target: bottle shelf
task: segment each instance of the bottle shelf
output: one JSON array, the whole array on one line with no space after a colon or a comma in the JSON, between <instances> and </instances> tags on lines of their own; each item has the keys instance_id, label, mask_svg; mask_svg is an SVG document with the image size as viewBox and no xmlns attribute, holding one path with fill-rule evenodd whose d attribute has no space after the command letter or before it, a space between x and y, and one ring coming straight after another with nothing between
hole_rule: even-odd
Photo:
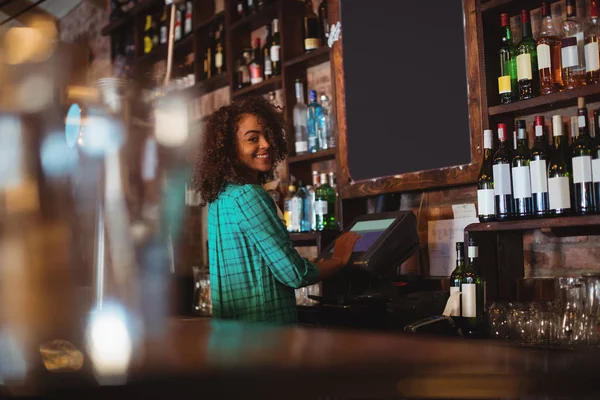
<instances>
[{"instance_id":1,"label":"bottle shelf","mask_svg":"<svg viewBox=\"0 0 600 400\"><path fill-rule=\"evenodd\" d=\"M591 102L600 99L600 84L591 84L578 89L566 90L561 92L507 104L492 106L487 109L490 116L495 116L510 115L515 116L526 115L542 111L546 111L558 108L562 106L575 106L578 97L585 97L587 102Z\"/></svg>"},{"instance_id":2,"label":"bottle shelf","mask_svg":"<svg viewBox=\"0 0 600 400\"><path fill-rule=\"evenodd\" d=\"M284 63L284 67L287 68L297 66L301 66L306 68L320 64L330 60L330 48L327 46L323 46L318 49L312 51L293 58L285 62Z\"/></svg>"},{"instance_id":3,"label":"bottle shelf","mask_svg":"<svg viewBox=\"0 0 600 400\"><path fill-rule=\"evenodd\" d=\"M210 18L202 22L197 25L196 30L200 30L210 26L221 20L223 20L224 22L225 12L223 11L216 14L215 14Z\"/></svg>"},{"instance_id":4,"label":"bottle shelf","mask_svg":"<svg viewBox=\"0 0 600 400\"><path fill-rule=\"evenodd\" d=\"M509 14L509 16L516 15L520 12L521 9L526 9L530 10L541 6L541 1L537 0L491 0L481 4L480 9L481 12L495 11L499 13L501 12ZM550 0L551 4L560 0Z\"/></svg>"},{"instance_id":5,"label":"bottle shelf","mask_svg":"<svg viewBox=\"0 0 600 400\"><path fill-rule=\"evenodd\" d=\"M315 153L311 153L288 157L288 164L312 163L334 159L335 157L335 148L331 148L333 149L322 150Z\"/></svg>"},{"instance_id":6,"label":"bottle shelf","mask_svg":"<svg viewBox=\"0 0 600 400\"><path fill-rule=\"evenodd\" d=\"M592 235L600 235L600 215L587 215L585 216L577 216L555 217L520 220L496 222L478 223L468 225L465 229L466 232L488 232L511 231L540 230L549 235L562 237L567 236Z\"/></svg>"},{"instance_id":7,"label":"bottle shelf","mask_svg":"<svg viewBox=\"0 0 600 400\"><path fill-rule=\"evenodd\" d=\"M279 1L275 1L274 3L266 5L263 9L256 13L250 15L239 20L235 22L229 27L229 31L233 31L238 29L242 27L246 27L250 32L270 23L273 19L277 18L279 7Z\"/></svg>"},{"instance_id":8,"label":"bottle shelf","mask_svg":"<svg viewBox=\"0 0 600 400\"><path fill-rule=\"evenodd\" d=\"M282 85L282 80L281 76L277 76L270 79L264 81L260 83L253 85L237 90L233 92L233 99L238 98L252 94L253 95L258 95L265 94L271 91L281 89Z\"/></svg>"}]
</instances>

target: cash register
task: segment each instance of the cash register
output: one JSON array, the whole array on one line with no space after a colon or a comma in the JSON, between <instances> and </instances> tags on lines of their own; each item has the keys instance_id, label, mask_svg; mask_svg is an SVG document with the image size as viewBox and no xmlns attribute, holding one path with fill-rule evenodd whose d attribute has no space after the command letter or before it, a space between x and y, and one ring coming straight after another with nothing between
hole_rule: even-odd
<instances>
[{"instance_id":1,"label":"cash register","mask_svg":"<svg viewBox=\"0 0 600 400\"><path fill-rule=\"evenodd\" d=\"M410 211L396 211L359 216L344 231L356 232L360 237L355 246L349 264L339 272L322 282L321 296L308 296L319 303L313 309L312 325L317 325L379 329L395 325L401 329L404 323L390 324L390 320L401 321L396 317L398 310L414 309L416 305L422 313L413 317L415 319L436 314L424 308L419 296L406 296L415 291L416 284L409 279L402 279L397 272L401 264L417 252L419 247L416 216ZM332 258L335 240L319 254L319 259L328 259ZM440 303L443 309L444 299L439 299L436 304ZM427 295L427 302L431 303L431 296ZM299 318L302 324L303 316L301 311Z\"/></svg>"}]
</instances>

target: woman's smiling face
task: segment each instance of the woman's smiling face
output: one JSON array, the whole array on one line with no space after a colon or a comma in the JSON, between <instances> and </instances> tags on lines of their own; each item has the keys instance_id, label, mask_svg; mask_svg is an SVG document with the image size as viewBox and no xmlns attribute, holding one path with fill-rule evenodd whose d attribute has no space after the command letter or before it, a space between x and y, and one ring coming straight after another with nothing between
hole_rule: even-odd
<instances>
[{"instance_id":1,"label":"woman's smiling face","mask_svg":"<svg viewBox=\"0 0 600 400\"><path fill-rule=\"evenodd\" d=\"M238 159L242 166L248 169L252 176L259 176L260 173L265 173L270 171L272 167L272 158L270 150L271 146L265 133L264 129L255 114L242 114L238 124L237 139L237 147Z\"/></svg>"}]
</instances>

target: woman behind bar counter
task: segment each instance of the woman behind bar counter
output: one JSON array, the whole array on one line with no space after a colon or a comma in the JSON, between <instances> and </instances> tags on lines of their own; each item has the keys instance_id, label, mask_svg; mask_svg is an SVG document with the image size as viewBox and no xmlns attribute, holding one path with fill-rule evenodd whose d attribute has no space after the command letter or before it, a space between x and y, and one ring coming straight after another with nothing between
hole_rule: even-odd
<instances>
[{"instance_id":1,"label":"woman behind bar counter","mask_svg":"<svg viewBox=\"0 0 600 400\"><path fill-rule=\"evenodd\" d=\"M294 324L297 318L294 289L310 285L328 276L348 263L358 235L352 233L343 235L337 239L331 260L320 261L315 264L301 257L296 251L272 198L262 186L275 167L287 155L287 145L284 135L284 120L280 111L263 98L250 98L221 108L211 115L207 123L203 156L196 166L194 182L208 208L208 253L214 317L251 322L264 322L278 324Z\"/></svg>"}]
</instances>

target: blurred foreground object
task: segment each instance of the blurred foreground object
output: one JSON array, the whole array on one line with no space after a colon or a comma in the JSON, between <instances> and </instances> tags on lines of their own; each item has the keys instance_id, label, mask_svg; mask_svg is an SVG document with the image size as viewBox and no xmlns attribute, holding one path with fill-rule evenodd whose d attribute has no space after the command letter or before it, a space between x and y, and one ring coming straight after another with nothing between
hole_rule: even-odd
<instances>
[{"instance_id":1,"label":"blurred foreground object","mask_svg":"<svg viewBox=\"0 0 600 400\"><path fill-rule=\"evenodd\" d=\"M40 352L44 365L48 371L54 372L71 371L79 371L83 365L84 359L83 354L70 342L63 340L56 340L42 344L40 347Z\"/></svg>"}]
</instances>

